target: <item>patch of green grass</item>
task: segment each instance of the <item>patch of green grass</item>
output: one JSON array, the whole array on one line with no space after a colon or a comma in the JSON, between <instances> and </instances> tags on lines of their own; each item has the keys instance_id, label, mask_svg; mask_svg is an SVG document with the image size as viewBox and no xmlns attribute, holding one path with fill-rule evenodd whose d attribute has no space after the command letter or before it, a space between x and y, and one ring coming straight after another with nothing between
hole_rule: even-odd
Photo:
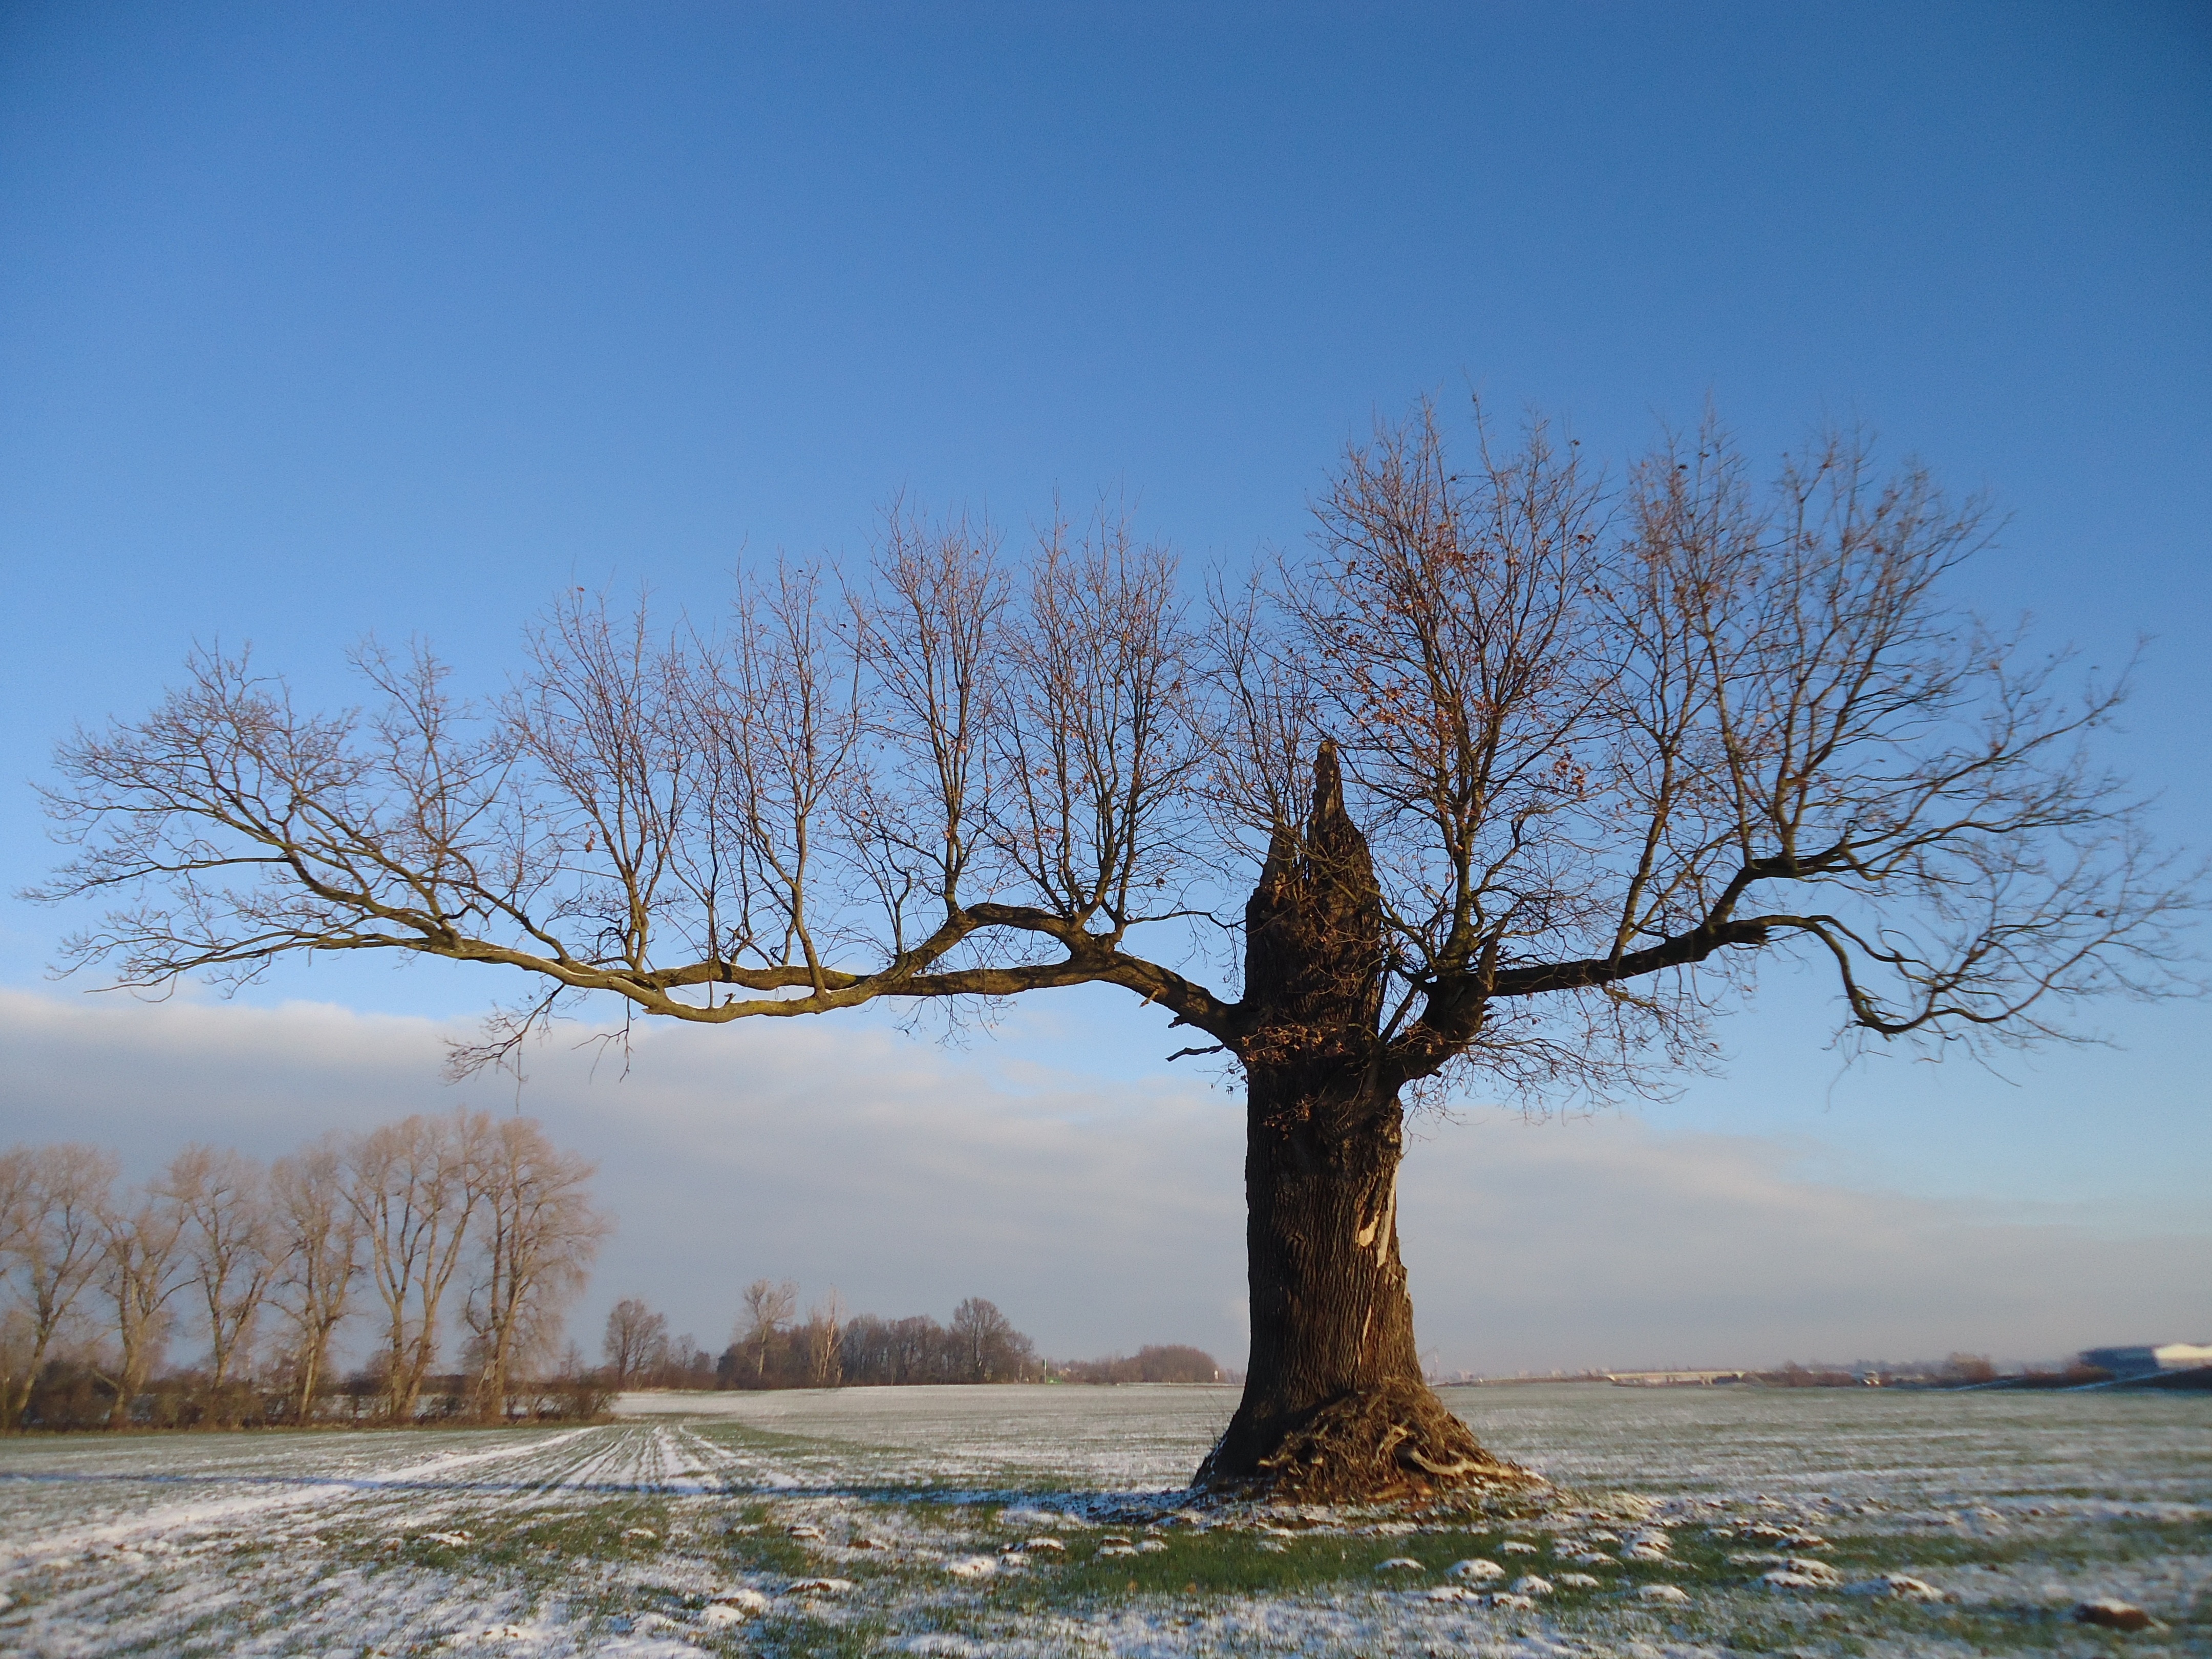
<instances>
[{"instance_id":1,"label":"patch of green grass","mask_svg":"<svg viewBox=\"0 0 2212 1659\"><path fill-rule=\"evenodd\" d=\"M2212 1553L2212 1523L2121 1517L2091 1527L2047 1530L2023 1529L1985 1535L1962 1535L1947 1531L1846 1540L1855 1556L1894 1559L1905 1555L1934 1566L1977 1566L1990 1563L2008 1565L2026 1562L2040 1566L2087 1567L2105 1561L2124 1561L2177 1553Z\"/></svg>"},{"instance_id":2,"label":"patch of green grass","mask_svg":"<svg viewBox=\"0 0 2212 1659\"><path fill-rule=\"evenodd\" d=\"M901 1629L884 1618L866 1615L843 1620L832 1620L792 1613L775 1613L745 1626L741 1644L733 1644L733 1650L794 1659L856 1659L886 1652Z\"/></svg>"},{"instance_id":3,"label":"patch of green grass","mask_svg":"<svg viewBox=\"0 0 2212 1659\"><path fill-rule=\"evenodd\" d=\"M736 1571L782 1574L793 1577L811 1577L823 1571L816 1557L811 1554L805 1540L793 1539L780 1528L770 1528L757 1532L725 1534L719 1546L722 1558ZM854 1577L842 1566L836 1570L836 1576Z\"/></svg>"},{"instance_id":4,"label":"patch of green grass","mask_svg":"<svg viewBox=\"0 0 2212 1659\"><path fill-rule=\"evenodd\" d=\"M444 1568L467 1561L520 1565L539 1563L547 1555L608 1561L653 1559L666 1546L669 1525L665 1504L648 1499L524 1519L461 1545L447 1545L424 1536L410 1537L404 1547L404 1559ZM653 1536L626 1535L641 1529Z\"/></svg>"}]
</instances>

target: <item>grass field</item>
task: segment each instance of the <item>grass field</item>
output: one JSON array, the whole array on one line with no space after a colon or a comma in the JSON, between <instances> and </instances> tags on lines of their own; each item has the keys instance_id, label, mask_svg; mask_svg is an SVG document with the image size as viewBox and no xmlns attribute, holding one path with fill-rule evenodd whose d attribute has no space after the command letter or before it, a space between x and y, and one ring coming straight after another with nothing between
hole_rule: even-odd
<instances>
[{"instance_id":1,"label":"grass field","mask_svg":"<svg viewBox=\"0 0 2212 1659\"><path fill-rule=\"evenodd\" d=\"M1016 1388L629 1398L616 1425L556 1431L33 1437L0 1445L0 1654L296 1654L1587 1655L2212 1652L2212 1401L2203 1397L1603 1389L1583 1385L1452 1393L1488 1443L1549 1476L1550 1494L1419 1522L1351 1514L1197 1509L1178 1489L1235 1403L1222 1389ZM2074 1604L2115 1595L2148 1609L2159 1626L2124 1636L2073 1623Z\"/></svg>"}]
</instances>

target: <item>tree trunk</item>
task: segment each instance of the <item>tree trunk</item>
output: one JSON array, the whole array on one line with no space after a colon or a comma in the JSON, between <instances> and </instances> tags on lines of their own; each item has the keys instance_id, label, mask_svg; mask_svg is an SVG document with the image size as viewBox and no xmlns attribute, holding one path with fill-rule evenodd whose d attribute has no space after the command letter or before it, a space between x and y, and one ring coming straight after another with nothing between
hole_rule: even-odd
<instances>
[{"instance_id":1,"label":"tree trunk","mask_svg":"<svg viewBox=\"0 0 2212 1659\"><path fill-rule=\"evenodd\" d=\"M1384 948L1379 893L1364 838L1346 813L1334 751L1325 744L1316 763L1313 815L1303 837L1279 830L1248 908L1246 1004L1258 1013L1243 1052L1248 1083L1247 1198L1251 1346L1244 1394L1235 1417L1197 1474L1198 1486L1249 1496L1322 1503L1385 1501L1482 1481L1527 1481L1530 1476L1488 1454L1423 1381L1396 1226L1396 1174L1402 1151L1402 1114L1379 1036Z\"/></svg>"},{"instance_id":2,"label":"tree trunk","mask_svg":"<svg viewBox=\"0 0 2212 1659\"><path fill-rule=\"evenodd\" d=\"M316 1387L319 1382L327 1337L318 1335L307 1343L301 1362L301 1373L295 1403L295 1423L305 1425L313 1420Z\"/></svg>"},{"instance_id":3,"label":"tree trunk","mask_svg":"<svg viewBox=\"0 0 2212 1659\"><path fill-rule=\"evenodd\" d=\"M143 1340L126 1336L120 1337L121 1359L114 1377L114 1393L107 1420L110 1430L120 1430L130 1426L133 1406L143 1387L147 1362L143 1352Z\"/></svg>"}]
</instances>

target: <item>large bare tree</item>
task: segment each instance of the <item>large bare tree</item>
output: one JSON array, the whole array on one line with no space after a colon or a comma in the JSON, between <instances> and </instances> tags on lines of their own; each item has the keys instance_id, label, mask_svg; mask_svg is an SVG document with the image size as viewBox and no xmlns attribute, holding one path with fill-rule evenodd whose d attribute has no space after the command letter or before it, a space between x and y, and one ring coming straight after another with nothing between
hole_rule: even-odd
<instances>
[{"instance_id":1,"label":"large bare tree","mask_svg":"<svg viewBox=\"0 0 2212 1659\"><path fill-rule=\"evenodd\" d=\"M477 1140L481 1216L477 1224L477 1267L463 1312L479 1352L478 1411L494 1421L504 1419L518 1369L556 1334L563 1308L581 1285L609 1224L592 1207L586 1187L594 1169L587 1160L555 1147L533 1120L514 1116L486 1125Z\"/></svg>"},{"instance_id":2,"label":"large bare tree","mask_svg":"<svg viewBox=\"0 0 2212 1659\"><path fill-rule=\"evenodd\" d=\"M834 1285L810 1310L807 1319L798 1333L809 1384L817 1389L836 1388L843 1380L844 1304Z\"/></svg>"},{"instance_id":3,"label":"large bare tree","mask_svg":"<svg viewBox=\"0 0 2212 1659\"><path fill-rule=\"evenodd\" d=\"M1243 1405L1200 1474L1213 1486L1327 1498L1429 1489L1503 1473L1421 1382L1395 1216L1406 1105L1466 1089L1530 1103L1641 1086L1711 1055L1710 1017L1747 990L1755 963L1803 960L1830 973L1846 1039L1985 1051L2066 1035L2086 1000L2176 989L2174 926L2194 890L2148 842L2140 805L2089 746L2122 696L1957 611L1944 579L1987 541L1990 520L1910 466L1883 475L1849 434L1815 444L1760 489L1717 428L1663 442L1613 485L1539 424L1504 447L1483 432L1455 459L1429 410L1350 448L1316 507L1310 549L1197 602L1169 556L1104 516L1081 533L1054 522L1018 556L986 527L891 515L872 569L846 585L793 565L745 579L727 627L669 635L573 593L546 616L511 693L471 708L434 659L362 653L373 712L312 714L243 658L204 656L153 713L70 739L48 802L78 854L45 891L114 903L69 950L144 987L196 973L246 978L293 951L402 951L514 969L536 985L459 1064L501 1060L571 993L692 1024L809 1018L875 1003L944 1011L1073 984L1112 983L1159 1008L1245 1078L1253 1344Z\"/></svg>"},{"instance_id":4,"label":"large bare tree","mask_svg":"<svg viewBox=\"0 0 2212 1659\"><path fill-rule=\"evenodd\" d=\"M185 1283L195 1291L210 1340L210 1394L218 1421L231 1421L238 1407L228 1388L238 1372L249 1371L260 1308L280 1264L268 1201L266 1171L256 1162L234 1151L194 1144L176 1155L160 1180L159 1190L179 1226L178 1248Z\"/></svg>"},{"instance_id":5,"label":"large bare tree","mask_svg":"<svg viewBox=\"0 0 2212 1659\"><path fill-rule=\"evenodd\" d=\"M666 1316L651 1309L641 1297L626 1297L619 1300L609 1312L604 1331L603 1347L613 1389L618 1392L631 1386L641 1376L658 1369L665 1360L669 1348Z\"/></svg>"},{"instance_id":6,"label":"large bare tree","mask_svg":"<svg viewBox=\"0 0 2212 1659\"><path fill-rule=\"evenodd\" d=\"M13 1148L0 1155L0 1286L9 1297L0 1313L9 1328L0 1334L0 1429L20 1429L46 1361L76 1313L79 1299L98 1273L106 1256L109 1196L118 1167L113 1155L89 1145L67 1143Z\"/></svg>"},{"instance_id":7,"label":"large bare tree","mask_svg":"<svg viewBox=\"0 0 2212 1659\"><path fill-rule=\"evenodd\" d=\"M797 1285L792 1281L773 1282L763 1277L750 1283L744 1292L744 1315L733 1334L732 1348L751 1358L757 1385L766 1387L771 1355L797 1310Z\"/></svg>"},{"instance_id":8,"label":"large bare tree","mask_svg":"<svg viewBox=\"0 0 2212 1659\"><path fill-rule=\"evenodd\" d=\"M419 1115L374 1129L348 1144L344 1192L362 1238L368 1275L383 1310L386 1416L396 1422L410 1420L416 1415L425 1379L436 1356L444 1297L464 1260L464 1249L479 1205L481 1167L478 1153L487 1126L482 1115L459 1109L447 1118Z\"/></svg>"},{"instance_id":9,"label":"large bare tree","mask_svg":"<svg viewBox=\"0 0 2212 1659\"><path fill-rule=\"evenodd\" d=\"M289 1329L290 1413L295 1422L311 1422L319 1389L326 1378L332 1336L351 1310L353 1292L362 1269L364 1215L348 1197L346 1151L334 1133L272 1164L270 1178L270 1213L278 1269L269 1297Z\"/></svg>"},{"instance_id":10,"label":"large bare tree","mask_svg":"<svg viewBox=\"0 0 2212 1659\"><path fill-rule=\"evenodd\" d=\"M155 1189L125 1200L110 1212L106 1222L106 1258L100 1273L100 1285L109 1303L118 1345L109 1423L112 1428L127 1427L170 1323L169 1301L186 1285L179 1258L185 1220L177 1206Z\"/></svg>"},{"instance_id":11,"label":"large bare tree","mask_svg":"<svg viewBox=\"0 0 2212 1659\"><path fill-rule=\"evenodd\" d=\"M956 1306L948 1331L963 1382L989 1382L1018 1379L1024 1363L1033 1356L1026 1338L1020 1334L995 1304L981 1297L969 1297Z\"/></svg>"}]
</instances>

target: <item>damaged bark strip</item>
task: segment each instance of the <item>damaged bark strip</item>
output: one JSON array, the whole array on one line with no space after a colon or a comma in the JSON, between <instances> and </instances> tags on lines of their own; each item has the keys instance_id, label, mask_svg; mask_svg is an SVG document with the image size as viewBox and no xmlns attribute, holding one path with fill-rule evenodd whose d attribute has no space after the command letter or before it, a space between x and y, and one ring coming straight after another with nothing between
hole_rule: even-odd
<instances>
[{"instance_id":1,"label":"damaged bark strip","mask_svg":"<svg viewBox=\"0 0 2212 1659\"><path fill-rule=\"evenodd\" d=\"M1302 839L1279 830L1247 909L1247 1006L1255 1013L1248 1047L1248 1248L1252 1333L1245 1393L1234 1419L1196 1477L1201 1486L1304 1501L1373 1500L1521 1473L1489 1455L1422 1380L1396 1224L1396 1176L1403 1149L1401 1105L1383 1070L1380 1023L1384 957L1381 898L1365 839L1346 811L1336 753L1325 744L1316 762L1314 809Z\"/></svg>"}]
</instances>

